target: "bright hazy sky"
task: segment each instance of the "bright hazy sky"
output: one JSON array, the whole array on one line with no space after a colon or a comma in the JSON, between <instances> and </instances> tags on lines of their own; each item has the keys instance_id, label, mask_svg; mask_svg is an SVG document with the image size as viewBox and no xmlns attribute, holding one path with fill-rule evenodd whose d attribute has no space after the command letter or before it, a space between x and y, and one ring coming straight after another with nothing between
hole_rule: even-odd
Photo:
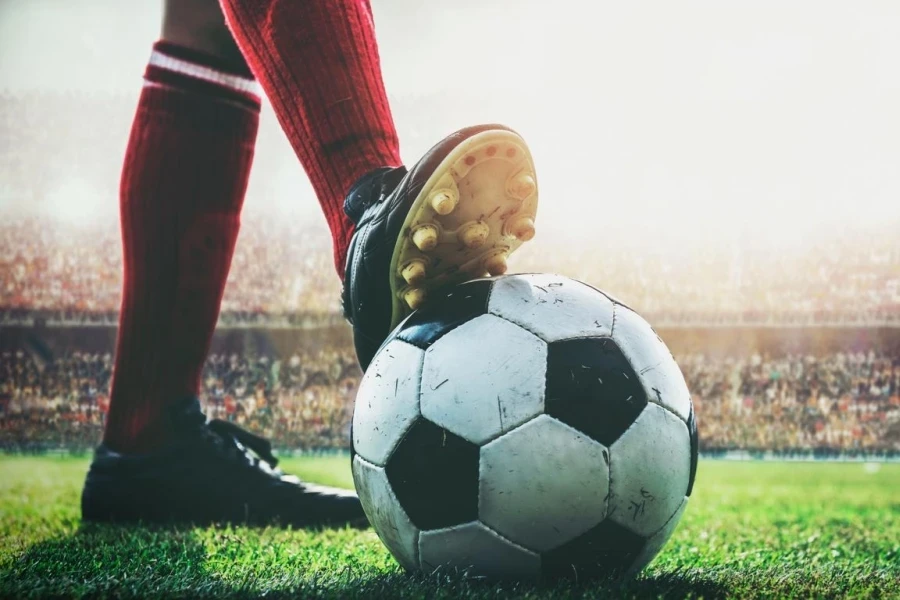
<instances>
[{"instance_id":1,"label":"bright hazy sky","mask_svg":"<svg viewBox=\"0 0 900 600\"><path fill-rule=\"evenodd\" d=\"M460 111L450 119L434 115L447 132L475 121L500 120L519 130L530 142L537 162L544 224L555 231L580 228L592 220L606 227L640 221L656 228L674 225L703 235L736 229L747 235L774 235L798 226L812 233L820 226L900 219L900 2L893 0L848 2L823 0L728 2L719 0L596 2L587 0L525 1L457 0L451 3L413 0L373 0L387 89L395 97L437 92L459 97ZM142 70L159 29L160 2L141 0L0 0L0 87L13 90L92 88L138 94ZM403 146L404 159L412 162L427 148ZM405 119L397 114L402 142Z\"/></svg>"}]
</instances>

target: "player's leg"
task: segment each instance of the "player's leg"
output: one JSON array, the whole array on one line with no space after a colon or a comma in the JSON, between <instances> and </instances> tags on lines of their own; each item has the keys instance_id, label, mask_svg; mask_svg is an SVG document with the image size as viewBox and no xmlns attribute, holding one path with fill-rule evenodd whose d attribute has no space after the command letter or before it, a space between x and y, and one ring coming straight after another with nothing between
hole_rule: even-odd
<instances>
[{"instance_id":1,"label":"player's leg","mask_svg":"<svg viewBox=\"0 0 900 600\"><path fill-rule=\"evenodd\" d=\"M259 117L260 92L218 13L220 35L207 23L217 15L204 14L219 7L213 2L198 0L172 0L167 2L162 37L153 47L125 155L120 188L120 207L125 273L109 418L104 437L105 445L120 452L145 453L164 445L170 432L164 417L168 402L198 393L200 373L212 336L238 232L240 216L251 165ZM192 38L186 24L203 33Z\"/></svg>"},{"instance_id":2,"label":"player's leg","mask_svg":"<svg viewBox=\"0 0 900 600\"><path fill-rule=\"evenodd\" d=\"M231 425L206 421L197 401L201 371L209 349L239 229L240 214L249 177L259 117L260 92L229 33L216 0L166 0L162 39L154 45L126 152L121 182L120 204L125 273L111 401L104 437L87 477L82 498L83 517L102 521L247 521L264 525L277 521L298 525L359 519L364 515L354 494L304 486L277 471L268 443Z\"/></svg>"},{"instance_id":3,"label":"player's leg","mask_svg":"<svg viewBox=\"0 0 900 600\"><path fill-rule=\"evenodd\" d=\"M537 198L533 164L524 139L499 124L467 128L443 140L408 171L402 167L396 133L382 79L371 8L367 0L221 0L228 22L249 64L267 94L284 129L309 176L333 234L335 265L344 280L343 309L353 323L357 355L364 369L389 331L435 287L504 271L507 254L532 237ZM446 69L453 69L453 57L447 57Z\"/></svg>"}]
</instances>

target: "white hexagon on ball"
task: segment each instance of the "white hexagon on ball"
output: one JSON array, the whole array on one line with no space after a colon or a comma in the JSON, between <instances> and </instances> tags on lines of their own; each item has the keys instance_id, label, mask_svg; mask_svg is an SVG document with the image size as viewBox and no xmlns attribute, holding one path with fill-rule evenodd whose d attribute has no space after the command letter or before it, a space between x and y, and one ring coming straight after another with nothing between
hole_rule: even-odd
<instances>
[{"instance_id":1,"label":"white hexagon on ball","mask_svg":"<svg viewBox=\"0 0 900 600\"><path fill-rule=\"evenodd\" d=\"M686 422L689 416L691 403L689 390L682 373L668 348L653 330L647 321L631 310L621 305L616 305L615 321L612 336L640 378L649 401L656 403L669 409L678 415Z\"/></svg>"},{"instance_id":2,"label":"white hexagon on ball","mask_svg":"<svg viewBox=\"0 0 900 600\"><path fill-rule=\"evenodd\" d=\"M689 480L691 456L689 433L686 424L668 410L652 403L647 405L632 425L610 448L610 481L609 518L619 524L644 537L650 537L661 529L678 510L684 499Z\"/></svg>"},{"instance_id":3,"label":"white hexagon on ball","mask_svg":"<svg viewBox=\"0 0 900 600\"><path fill-rule=\"evenodd\" d=\"M540 274L502 276L493 283L487 311L517 324L534 333L547 342L578 337L611 335L614 303L602 293L581 282L559 275Z\"/></svg>"},{"instance_id":4,"label":"white hexagon on ball","mask_svg":"<svg viewBox=\"0 0 900 600\"><path fill-rule=\"evenodd\" d=\"M545 342L520 327L493 315L481 315L447 333L426 351L422 375L421 414L429 420L472 443L482 444L520 425L543 411L547 347Z\"/></svg>"},{"instance_id":5,"label":"white hexagon on ball","mask_svg":"<svg viewBox=\"0 0 900 600\"><path fill-rule=\"evenodd\" d=\"M353 416L353 439L354 451L370 463L381 466L385 465L392 451L419 414L419 391L424 351L404 341L394 339L380 351L369 366L360 384Z\"/></svg>"},{"instance_id":6,"label":"white hexagon on ball","mask_svg":"<svg viewBox=\"0 0 900 600\"><path fill-rule=\"evenodd\" d=\"M422 569L426 571L434 571L442 567L456 569L469 575L487 577L498 579L536 579L540 574L540 560L539 556L503 538L480 523L474 522L449 528L423 532L419 540L419 552Z\"/></svg>"},{"instance_id":7,"label":"white hexagon on ball","mask_svg":"<svg viewBox=\"0 0 900 600\"><path fill-rule=\"evenodd\" d=\"M482 521L505 537L527 549L539 552L550 550L589 530L603 520L607 513L607 497L609 489L608 451L604 446L576 430L547 415L542 415L484 446L481 451L479 493L479 515Z\"/></svg>"}]
</instances>

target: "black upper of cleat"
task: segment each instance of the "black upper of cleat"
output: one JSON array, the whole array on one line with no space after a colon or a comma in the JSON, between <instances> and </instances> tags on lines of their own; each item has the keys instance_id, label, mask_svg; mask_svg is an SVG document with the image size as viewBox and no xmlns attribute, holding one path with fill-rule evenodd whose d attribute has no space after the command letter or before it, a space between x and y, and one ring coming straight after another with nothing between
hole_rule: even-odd
<instances>
[{"instance_id":1,"label":"black upper of cleat","mask_svg":"<svg viewBox=\"0 0 900 600\"><path fill-rule=\"evenodd\" d=\"M378 169L365 175L354 185L345 199L344 210L356 225L347 256L342 297L344 314L353 327L355 349L362 369L366 369L379 348L390 332L392 319L391 264L395 247L408 213L427 181L444 160L460 143L473 136L488 130L510 130L503 125L487 124L462 129L444 139L432 148L408 173L404 167Z\"/></svg>"},{"instance_id":2,"label":"black upper of cleat","mask_svg":"<svg viewBox=\"0 0 900 600\"><path fill-rule=\"evenodd\" d=\"M306 484L276 468L277 463L268 441L225 421L215 420L207 421L196 398L189 398L173 407L169 414L174 440L165 450L145 455L122 455L104 446L98 447L88 473L82 495L82 514L85 521L153 524L184 523L202 524L227 523L261 526L278 525L299 527L366 525L366 519L357 496L351 491Z\"/></svg>"}]
</instances>

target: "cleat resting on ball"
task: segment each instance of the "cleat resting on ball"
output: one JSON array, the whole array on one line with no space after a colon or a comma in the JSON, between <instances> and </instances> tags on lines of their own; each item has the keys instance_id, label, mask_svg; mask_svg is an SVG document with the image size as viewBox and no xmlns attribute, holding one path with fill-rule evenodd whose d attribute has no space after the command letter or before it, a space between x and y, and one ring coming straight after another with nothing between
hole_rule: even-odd
<instances>
[{"instance_id":1,"label":"cleat resting on ball","mask_svg":"<svg viewBox=\"0 0 900 600\"><path fill-rule=\"evenodd\" d=\"M410 169L385 167L367 173L353 185L344 202L344 210L356 226L347 254L342 295L343 312L353 326L354 342L360 364L365 369L388 334L412 311L429 304L430 292L482 276L486 270L495 274L506 272L506 257L534 234L518 223L525 217L532 220L537 211L538 191L533 161L527 145L517 133L501 125L490 124L466 128L443 139Z\"/></svg>"},{"instance_id":2,"label":"cleat resting on ball","mask_svg":"<svg viewBox=\"0 0 900 600\"><path fill-rule=\"evenodd\" d=\"M533 274L481 279L434 291L424 307L412 314L388 336L361 380L353 415L351 445L353 479L372 526L399 563L411 571L459 573L478 578L549 582L561 578L607 581L636 573L652 560L673 533L688 506L696 477L699 439L690 393L681 371L663 341L637 313L588 285L559 275Z\"/></svg>"}]
</instances>

